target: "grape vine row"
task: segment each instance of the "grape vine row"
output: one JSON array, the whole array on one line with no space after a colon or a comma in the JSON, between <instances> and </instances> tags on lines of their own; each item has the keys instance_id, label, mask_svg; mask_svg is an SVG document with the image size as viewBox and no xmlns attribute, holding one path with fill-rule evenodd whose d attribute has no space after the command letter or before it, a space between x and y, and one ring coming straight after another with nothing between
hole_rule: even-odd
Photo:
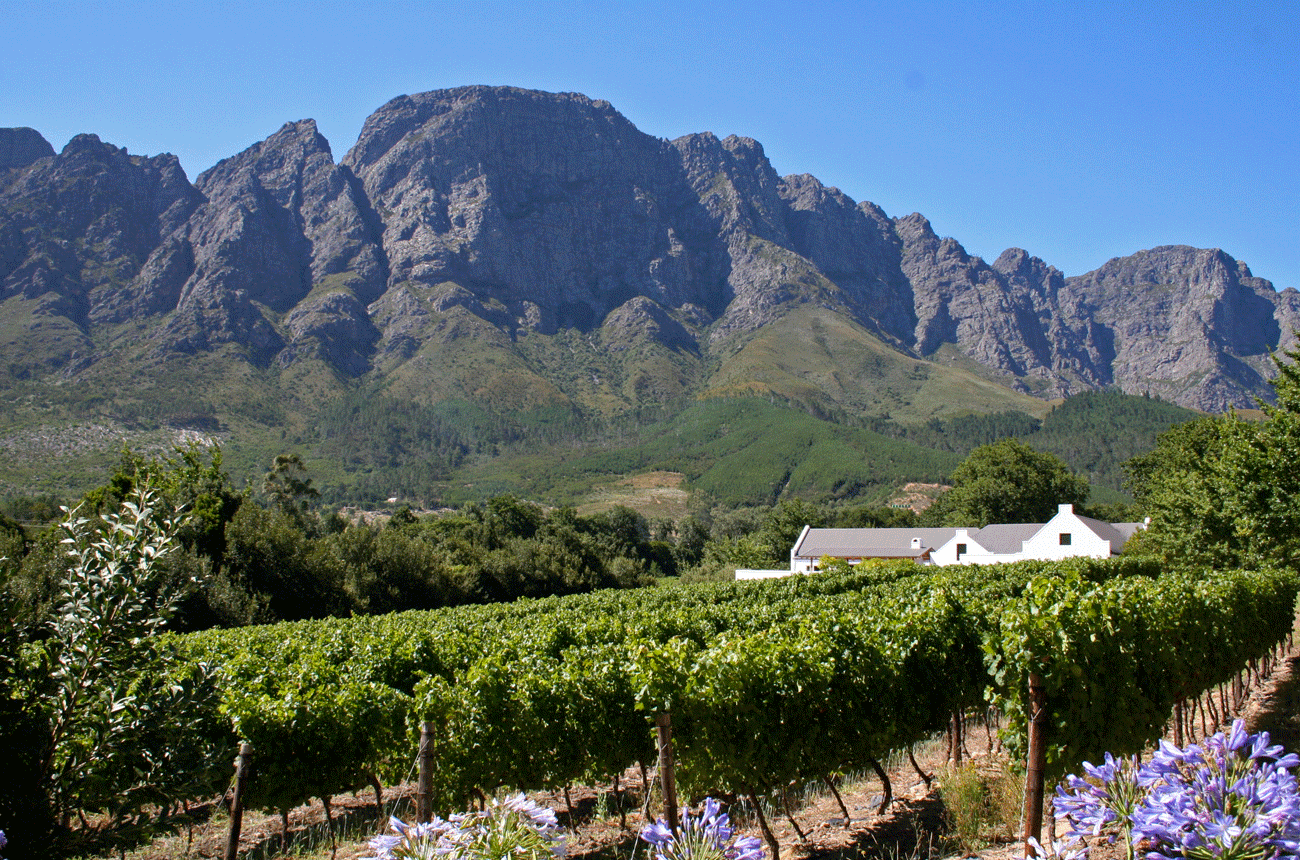
<instances>
[{"instance_id":1,"label":"grape vine row","mask_svg":"<svg viewBox=\"0 0 1300 860\"><path fill-rule=\"evenodd\" d=\"M688 792L753 792L862 765L942 730L950 715L990 700L1006 713L1012 752L1023 750L1027 676L1031 668L1046 679L1051 712L1050 767L1060 773L1103 751L1134 752L1159 736L1174 702L1223 682L1290 632L1300 580L1288 570L1163 573L1149 560L1069 561L935 569L905 563L832 576L607 592L494 605L209 631L175 638L185 660L214 667L223 699L209 726L213 735L253 741L259 765L246 802L275 810L360 787L373 775L396 780L408 772L422 720L436 724L436 793L447 807L461 803L474 789L541 789L601 778L654 758L653 715L671 712L681 780Z\"/></svg>"}]
</instances>

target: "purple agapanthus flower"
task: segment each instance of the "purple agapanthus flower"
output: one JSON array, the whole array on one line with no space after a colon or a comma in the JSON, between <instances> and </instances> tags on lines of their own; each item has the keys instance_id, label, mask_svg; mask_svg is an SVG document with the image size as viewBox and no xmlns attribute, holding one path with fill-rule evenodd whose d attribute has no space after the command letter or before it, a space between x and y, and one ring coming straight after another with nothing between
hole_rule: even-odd
<instances>
[{"instance_id":1,"label":"purple agapanthus flower","mask_svg":"<svg viewBox=\"0 0 1300 860\"><path fill-rule=\"evenodd\" d=\"M1295 854L1300 837L1300 795L1292 769L1300 764L1300 758L1271 743L1267 731L1248 736L1242 720L1237 720L1230 731L1207 738L1201 746L1189 745L1184 751L1163 743L1147 768L1153 779L1150 795L1133 816L1135 837L1148 839L1153 846L1147 858L1182 857L1227 860Z\"/></svg>"},{"instance_id":2,"label":"purple agapanthus flower","mask_svg":"<svg viewBox=\"0 0 1300 860\"><path fill-rule=\"evenodd\" d=\"M1128 846L1132 844L1131 817L1145 792L1141 782L1139 762L1136 757L1117 759L1106 752L1103 764L1097 767L1086 761L1083 765L1085 777L1071 775L1066 778L1066 785L1058 788L1054 806L1056 818L1067 823L1068 829L1061 844L1069 847L1071 853L1082 852L1087 838L1107 835L1112 843L1121 835Z\"/></svg>"},{"instance_id":3,"label":"purple agapanthus flower","mask_svg":"<svg viewBox=\"0 0 1300 860\"><path fill-rule=\"evenodd\" d=\"M373 837L368 844L375 853L372 860L433 860L448 853L449 846L448 833L456 828L452 823L436 817L428 823L407 824L395 817L390 817L391 834L384 834Z\"/></svg>"},{"instance_id":4,"label":"purple agapanthus flower","mask_svg":"<svg viewBox=\"0 0 1300 860\"><path fill-rule=\"evenodd\" d=\"M1271 743L1267 732L1249 735L1240 719L1228 730L1182 749L1163 741L1150 762L1138 767L1136 759L1114 761L1108 754L1103 766L1083 765L1087 778L1068 777L1066 787L1057 790L1056 815L1070 826L1063 844L1072 851L1086 851L1087 837L1123 833L1131 859L1137 846L1145 847L1145 859L1186 858L1193 860L1266 860L1300 854L1300 792L1291 769L1300 766L1300 758Z\"/></svg>"},{"instance_id":5,"label":"purple agapanthus flower","mask_svg":"<svg viewBox=\"0 0 1300 860\"><path fill-rule=\"evenodd\" d=\"M765 853L761 840L752 837L736 836L727 814L722 811L719 801L710 797L705 800L700 815L695 815L685 808L681 810L678 832L674 834L666 821L662 818L644 828L640 834L642 839L654 846L656 860L763 860Z\"/></svg>"},{"instance_id":6,"label":"purple agapanthus flower","mask_svg":"<svg viewBox=\"0 0 1300 860\"><path fill-rule=\"evenodd\" d=\"M375 854L366 860L519 860L555 860L565 855L564 837L554 813L530 800L521 793L500 802L494 801L486 810L452 815L446 820L436 818L428 823L407 824L396 818L390 818L391 833L373 837L368 844Z\"/></svg>"}]
</instances>

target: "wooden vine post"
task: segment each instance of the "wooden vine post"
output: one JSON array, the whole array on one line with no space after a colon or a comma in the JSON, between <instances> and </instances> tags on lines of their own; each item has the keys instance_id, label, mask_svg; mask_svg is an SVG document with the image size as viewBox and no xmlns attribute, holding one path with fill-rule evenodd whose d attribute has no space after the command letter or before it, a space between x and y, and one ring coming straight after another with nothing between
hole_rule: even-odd
<instances>
[{"instance_id":1,"label":"wooden vine post","mask_svg":"<svg viewBox=\"0 0 1300 860\"><path fill-rule=\"evenodd\" d=\"M433 769L433 750L434 724L428 720L421 723L421 733L418 754L419 763L417 793L417 822L426 823L430 821L432 816L431 801Z\"/></svg>"},{"instance_id":2,"label":"wooden vine post","mask_svg":"<svg viewBox=\"0 0 1300 860\"><path fill-rule=\"evenodd\" d=\"M666 817L672 833L677 836L679 826L673 755L671 736L671 721L669 713L661 713L656 716L656 728L658 751L658 763L660 782L662 787Z\"/></svg>"},{"instance_id":3,"label":"wooden vine post","mask_svg":"<svg viewBox=\"0 0 1300 860\"><path fill-rule=\"evenodd\" d=\"M1025 795L1023 837L1023 857L1030 858L1037 854L1030 841L1041 842L1041 838L1046 760L1046 738L1047 716L1045 690L1041 676L1031 673L1029 677L1029 705L1028 748L1026 767Z\"/></svg>"},{"instance_id":4,"label":"wooden vine post","mask_svg":"<svg viewBox=\"0 0 1300 860\"><path fill-rule=\"evenodd\" d=\"M224 860L233 860L237 857L242 821L242 810L244 790L250 769L253 747L250 742L245 741L240 743L238 756L234 763L236 771L235 782L230 812L230 827L224 853Z\"/></svg>"}]
</instances>

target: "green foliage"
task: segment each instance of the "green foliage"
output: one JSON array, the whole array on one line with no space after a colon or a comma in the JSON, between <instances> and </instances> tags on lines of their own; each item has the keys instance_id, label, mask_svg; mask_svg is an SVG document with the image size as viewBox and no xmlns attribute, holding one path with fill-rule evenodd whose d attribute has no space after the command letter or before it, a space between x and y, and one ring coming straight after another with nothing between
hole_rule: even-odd
<instances>
[{"instance_id":1,"label":"green foliage","mask_svg":"<svg viewBox=\"0 0 1300 860\"><path fill-rule=\"evenodd\" d=\"M1168 717L1170 702L1216 684L1286 635L1300 582L1290 574L1206 571L1195 577L1161 573L1150 560L1075 560L934 569L907 563L765 582L643 589L375 617L302 622L238 631L209 631L176 640L189 659L222 666L223 709L258 749L276 750L262 803L280 806L353 786L362 770L405 770L421 721L434 722L437 790L446 804L460 801L477 787L544 788L618 772L651 756L651 717L670 710L685 792L756 791L861 765L940 729L955 710L974 707L991 685L1010 721L1012 749L1023 747L1025 677L1032 670L1045 676L1053 714L1050 760L1059 770L1100 748L1128 750L1148 741ZM299 760L317 763L305 774Z\"/></svg>"},{"instance_id":2,"label":"green foliage","mask_svg":"<svg viewBox=\"0 0 1300 860\"><path fill-rule=\"evenodd\" d=\"M306 468L299 454L289 454L275 456L271 469L264 476L262 490L271 500L273 505L286 514L300 518L307 512L310 501L319 497L319 491L312 486L312 479L305 476Z\"/></svg>"},{"instance_id":3,"label":"green foliage","mask_svg":"<svg viewBox=\"0 0 1300 860\"><path fill-rule=\"evenodd\" d=\"M832 522L828 522L826 526L838 528L904 528L918 525L917 513L908 508L898 508L883 506L859 505L845 508L832 512Z\"/></svg>"},{"instance_id":4,"label":"green foliage","mask_svg":"<svg viewBox=\"0 0 1300 860\"><path fill-rule=\"evenodd\" d=\"M946 492L926 512L926 519L936 524L982 527L991 523L1022 523L1045 522L1056 513L1058 504L1068 503L1081 506L1087 501L1089 490L1087 481L1070 473L1066 465L1050 454L1040 452L1017 440L1006 439L976 449L952 474L953 489Z\"/></svg>"},{"instance_id":5,"label":"green foliage","mask_svg":"<svg viewBox=\"0 0 1300 860\"><path fill-rule=\"evenodd\" d=\"M993 443L1005 438L1025 438L1037 432L1044 424L1041 420L1020 411L1003 411L995 413L972 413L942 418L936 417L919 426L900 425L887 419L878 419L873 427L881 432L902 437L929 448L965 455L975 448Z\"/></svg>"},{"instance_id":6,"label":"green foliage","mask_svg":"<svg viewBox=\"0 0 1300 860\"><path fill-rule=\"evenodd\" d=\"M1048 775L1058 777L1109 751L1121 756L1138 752L1161 736L1176 698L1191 697L1230 679L1250 660L1261 656L1292 629L1299 580L1294 574L1271 571L1200 571L1195 574L1169 573L1156 578L1132 576L1096 582L1077 576L1037 576L1028 583L1021 600L1010 602L997 613L985 644L996 703L1009 718L1008 746L1013 760L1023 758L1028 714L1026 677L1033 672L1043 679L1050 715Z\"/></svg>"},{"instance_id":7,"label":"green foliage","mask_svg":"<svg viewBox=\"0 0 1300 860\"><path fill-rule=\"evenodd\" d=\"M226 528L227 551L214 583L224 583L230 598L223 621L227 623L313 618L352 613L376 613L572 593L601 588L622 588L645 584L653 575L675 572L672 546L651 543L648 524L640 515L624 507L586 518L565 507L547 515L537 506L508 496L491 499L485 506L469 505L458 513L419 521L412 515L391 519L383 529L358 523L322 533L320 523L296 511L265 509L246 501Z\"/></svg>"},{"instance_id":8,"label":"green foliage","mask_svg":"<svg viewBox=\"0 0 1300 860\"><path fill-rule=\"evenodd\" d=\"M345 573L337 557L328 551L327 545L313 539L304 531L301 514L295 511L271 510L245 503L226 527L227 552L224 561L224 569L230 581L257 600L265 600L269 619L299 619L345 613L348 607L344 593Z\"/></svg>"},{"instance_id":9,"label":"green foliage","mask_svg":"<svg viewBox=\"0 0 1300 860\"><path fill-rule=\"evenodd\" d=\"M462 575L446 558L436 545L423 537L416 529L399 527L379 529L352 527L323 539L329 553L339 559L345 572L343 585L352 608L357 612L377 614L414 608L429 608L466 603L473 600Z\"/></svg>"},{"instance_id":10,"label":"green foliage","mask_svg":"<svg viewBox=\"0 0 1300 860\"><path fill-rule=\"evenodd\" d=\"M182 594L159 578L157 561L174 549L180 520L159 507L160 496L148 488L137 488L119 507L93 521L71 511L61 527L70 561L69 577L56 606L49 635L40 643L49 684L41 690L41 705L49 727L45 767L52 808L63 818L77 810L103 811L116 821L144 806L211 790L202 764L215 754L202 730L211 724L213 689L202 664L173 667L171 651L155 638L174 612Z\"/></svg>"},{"instance_id":11,"label":"green foliage","mask_svg":"<svg viewBox=\"0 0 1300 860\"><path fill-rule=\"evenodd\" d=\"M1126 395L1116 391L1085 392L1066 398L1041 420L1017 411L935 418L918 427L903 425L883 419L872 422L873 430L907 439L926 447L967 455L976 448L1014 437L1034 448L1060 458L1073 471L1085 477L1096 488L1120 491L1123 484L1123 464L1133 457L1151 450L1159 433L1198 417L1199 413L1147 396Z\"/></svg>"},{"instance_id":12,"label":"green foliage","mask_svg":"<svg viewBox=\"0 0 1300 860\"><path fill-rule=\"evenodd\" d=\"M402 718L410 710L409 697L389 687L358 677L352 664L327 660L328 645L309 656L289 662L285 671L230 692L221 705L237 737L253 739L259 768L257 778L250 781L246 803L252 806L287 811L310 797L322 797L365 785L370 772L384 772L389 762L379 750L394 754L403 729ZM248 666L238 660L219 666L218 678L249 678Z\"/></svg>"},{"instance_id":13,"label":"green foliage","mask_svg":"<svg viewBox=\"0 0 1300 860\"><path fill-rule=\"evenodd\" d=\"M1202 419L1161 434L1156 449L1134 459L1126 466L1131 491L1152 521L1150 529L1140 539L1141 550L1158 555L1169 564L1192 567L1281 565L1300 570L1300 371L1295 364L1300 353L1291 352L1287 362L1275 358L1280 373L1273 383L1277 394L1277 405L1264 407L1265 419L1261 422L1246 421L1235 415Z\"/></svg>"},{"instance_id":14,"label":"green foliage","mask_svg":"<svg viewBox=\"0 0 1300 860\"><path fill-rule=\"evenodd\" d=\"M173 448L173 456L148 458L124 449L119 465L107 483L87 493L82 503L85 509L95 511L116 508L140 486L149 486L160 497L160 507L187 512L175 535L181 550L155 562L162 580L172 580L186 594L169 624L172 629L194 629L220 624L246 623L254 617L247 608L256 601L238 589L222 569L226 551L226 527L245 500L244 493L236 491L223 465L223 452L219 446L206 447L195 444Z\"/></svg>"},{"instance_id":15,"label":"green foliage","mask_svg":"<svg viewBox=\"0 0 1300 860\"><path fill-rule=\"evenodd\" d=\"M753 398L716 398L694 404L621 440L618 450L593 453L564 462L562 469L567 475L607 475L662 470L685 473L693 490L718 504L729 507L758 504L769 505L791 497L820 501L833 498L855 498L883 493L907 480L940 480L957 462L956 457L869 430L842 424L795 407ZM540 482L556 480L555 472L548 470L527 477L531 490L541 490Z\"/></svg>"},{"instance_id":16,"label":"green foliage","mask_svg":"<svg viewBox=\"0 0 1300 860\"><path fill-rule=\"evenodd\" d=\"M10 841L10 856L16 858L42 856L26 849L31 846L49 846L53 841L54 820L49 802L46 762L48 757L49 724L40 702L43 676L32 640L32 631L19 622L14 600L5 589L0 589L0 749L6 750L6 774L0 785L0 825Z\"/></svg>"},{"instance_id":17,"label":"green foliage","mask_svg":"<svg viewBox=\"0 0 1300 860\"><path fill-rule=\"evenodd\" d=\"M1095 487L1102 487L1118 491L1123 487L1123 464L1133 457L1152 449L1159 434L1179 425L1201 417L1198 413L1152 397L1127 395L1112 391L1086 392L1069 397L1046 416L1039 431L1023 439L1033 447L1059 457L1074 472L1085 478Z\"/></svg>"},{"instance_id":18,"label":"green foliage","mask_svg":"<svg viewBox=\"0 0 1300 860\"><path fill-rule=\"evenodd\" d=\"M61 501L56 497L49 493L33 496L9 496L0 505L0 515L17 522L39 524L51 522L61 515Z\"/></svg>"}]
</instances>

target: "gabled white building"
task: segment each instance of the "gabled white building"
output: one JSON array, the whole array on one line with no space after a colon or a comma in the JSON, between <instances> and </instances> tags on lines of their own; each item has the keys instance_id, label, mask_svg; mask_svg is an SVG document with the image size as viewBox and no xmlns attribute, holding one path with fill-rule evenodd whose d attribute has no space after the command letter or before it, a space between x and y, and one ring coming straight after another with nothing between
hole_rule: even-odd
<instances>
[{"instance_id":1,"label":"gabled white building","mask_svg":"<svg viewBox=\"0 0 1300 860\"><path fill-rule=\"evenodd\" d=\"M991 524L981 529L957 529L953 537L930 554L932 563L938 565L996 563L1031 559L1056 560L1071 557L1107 558L1120 553L1124 544L1142 524L1136 523L1113 524L1076 514L1071 504L1060 504L1056 515L1045 524Z\"/></svg>"},{"instance_id":2,"label":"gabled white building","mask_svg":"<svg viewBox=\"0 0 1300 860\"><path fill-rule=\"evenodd\" d=\"M806 526L792 548L789 572L737 570L736 579L754 579L816 571L823 557L842 559L855 564L867 559L911 559L921 564L939 565L1000 563L1030 559L1051 560L1081 556L1104 558L1119 554L1129 537L1144 524L1137 523L1108 523L1076 514L1071 504L1062 504L1053 518L1046 524L991 524L982 528L923 528L815 529Z\"/></svg>"}]
</instances>

